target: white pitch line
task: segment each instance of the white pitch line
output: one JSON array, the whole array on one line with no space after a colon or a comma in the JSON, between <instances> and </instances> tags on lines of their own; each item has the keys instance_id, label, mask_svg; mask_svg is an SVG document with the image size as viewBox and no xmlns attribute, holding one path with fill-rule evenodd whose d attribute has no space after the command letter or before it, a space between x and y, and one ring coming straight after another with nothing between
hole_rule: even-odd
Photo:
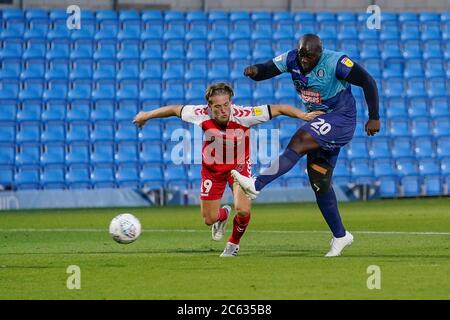
<instances>
[{"instance_id":1,"label":"white pitch line","mask_svg":"<svg viewBox=\"0 0 450 320\"><path fill-rule=\"evenodd\" d=\"M74 228L75 229L67 228L48 228L44 229L32 228L20 228L8 229L2 228L0 232L81 232L108 232L107 228L103 229L98 229L90 228L92 229ZM377 234L384 235L382 234L403 235L450 235L450 232L418 232L396 231L351 231L352 233L359 234ZM296 234L315 233L330 234L330 231L306 230L250 230L247 232L254 233L265 233L288 234ZM187 233L204 233L211 232L207 230L189 229L145 229L141 232L155 232L166 233L170 232Z\"/></svg>"}]
</instances>

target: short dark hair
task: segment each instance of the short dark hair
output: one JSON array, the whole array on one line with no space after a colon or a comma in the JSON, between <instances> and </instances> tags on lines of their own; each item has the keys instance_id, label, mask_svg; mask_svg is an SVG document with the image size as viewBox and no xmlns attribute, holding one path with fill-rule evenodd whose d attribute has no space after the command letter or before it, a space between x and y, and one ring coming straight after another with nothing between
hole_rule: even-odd
<instances>
[{"instance_id":1,"label":"short dark hair","mask_svg":"<svg viewBox=\"0 0 450 320\"><path fill-rule=\"evenodd\" d=\"M230 98L234 96L234 92L231 86L226 83L222 82L218 83L215 83L208 86L205 93L205 98L208 103L210 102L210 98L213 96L220 94L228 94Z\"/></svg>"}]
</instances>

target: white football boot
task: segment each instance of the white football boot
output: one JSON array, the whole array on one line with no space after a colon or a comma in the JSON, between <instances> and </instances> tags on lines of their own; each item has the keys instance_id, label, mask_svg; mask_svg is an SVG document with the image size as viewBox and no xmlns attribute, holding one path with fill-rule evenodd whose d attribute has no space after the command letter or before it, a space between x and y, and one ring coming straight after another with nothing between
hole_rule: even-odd
<instances>
[{"instance_id":1,"label":"white football boot","mask_svg":"<svg viewBox=\"0 0 450 320\"><path fill-rule=\"evenodd\" d=\"M255 186L255 180L257 180L253 177L246 177L242 175L237 171L235 170L231 170L231 174L236 182L238 183L246 195L248 199L252 200L256 199L260 191L256 191Z\"/></svg>"},{"instance_id":2,"label":"white football boot","mask_svg":"<svg viewBox=\"0 0 450 320\"><path fill-rule=\"evenodd\" d=\"M226 224L231 212L231 207L228 205L226 205L221 208L225 208L227 211L227 218L224 220L215 222L212 226L212 239L215 241L219 241L223 238L225 231Z\"/></svg>"},{"instance_id":3,"label":"white football boot","mask_svg":"<svg viewBox=\"0 0 450 320\"><path fill-rule=\"evenodd\" d=\"M354 238L352 234L347 231L344 237L337 238L333 237L331 241L331 246L330 251L324 256L327 257L335 257L341 255L342 250L347 246L352 244Z\"/></svg>"},{"instance_id":4,"label":"white football boot","mask_svg":"<svg viewBox=\"0 0 450 320\"><path fill-rule=\"evenodd\" d=\"M227 244L224 250L220 256L221 257L235 257L238 253L239 249L239 245L231 243L232 242L227 242Z\"/></svg>"}]
</instances>

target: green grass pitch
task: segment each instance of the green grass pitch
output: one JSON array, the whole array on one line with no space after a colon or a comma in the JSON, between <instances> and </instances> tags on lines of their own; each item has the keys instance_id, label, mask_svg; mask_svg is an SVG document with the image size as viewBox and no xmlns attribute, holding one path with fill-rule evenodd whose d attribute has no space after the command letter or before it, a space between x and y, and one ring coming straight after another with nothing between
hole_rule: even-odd
<instances>
[{"instance_id":1,"label":"green grass pitch","mask_svg":"<svg viewBox=\"0 0 450 320\"><path fill-rule=\"evenodd\" d=\"M241 243L241 252L237 258L218 258L227 240L216 242L211 240L210 229L203 225L198 207L126 208L0 212L0 299L275 299L450 299L450 198L433 199L391 200L365 202L341 203L340 207L345 225L355 235L355 242L345 250L341 257L325 258L331 236L321 215L314 203L299 204L255 205L252 211L252 221ZM113 242L107 230L110 221L117 213L131 212L141 220L144 231L135 243L123 245ZM66 272L69 265L79 265L81 290L69 290L65 285L71 275ZM366 271L371 264L380 267L381 289L368 289L367 282L372 275ZM227 237L231 229L231 221L227 227Z\"/></svg>"}]
</instances>

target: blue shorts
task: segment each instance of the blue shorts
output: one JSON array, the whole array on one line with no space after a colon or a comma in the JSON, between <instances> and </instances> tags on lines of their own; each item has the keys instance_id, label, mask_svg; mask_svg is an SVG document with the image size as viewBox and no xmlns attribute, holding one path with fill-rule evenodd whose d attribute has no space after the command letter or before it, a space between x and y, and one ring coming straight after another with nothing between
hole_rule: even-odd
<instances>
[{"instance_id":1,"label":"blue shorts","mask_svg":"<svg viewBox=\"0 0 450 320\"><path fill-rule=\"evenodd\" d=\"M348 116L343 113L335 112L331 112L320 116L319 116L303 125L299 130L302 130L308 132L324 150L331 151L342 147L351 141L356 127L356 117L352 116Z\"/></svg>"}]
</instances>

